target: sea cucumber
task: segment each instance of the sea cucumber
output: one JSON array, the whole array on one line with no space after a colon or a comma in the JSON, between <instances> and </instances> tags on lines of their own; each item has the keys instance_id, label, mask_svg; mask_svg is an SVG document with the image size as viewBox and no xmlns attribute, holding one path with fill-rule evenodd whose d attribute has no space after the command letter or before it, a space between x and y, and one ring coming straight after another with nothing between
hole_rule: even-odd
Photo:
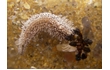
<instances>
[{"instance_id":1,"label":"sea cucumber","mask_svg":"<svg viewBox=\"0 0 110 70\"><path fill-rule=\"evenodd\" d=\"M43 13L37 14L28 19L24 24L23 24L21 33L19 38L16 42L16 45L18 45L18 53L21 53L19 54L23 53L23 52L27 45L30 41L30 40L41 32L43 31L47 33L49 33L49 35L56 38L61 41L65 39L65 37L72 34L74 35L73 30L74 29L75 29L72 22L67 19L65 18L67 17L62 17L62 15L53 15L55 14L44 12L46 13Z\"/></svg>"}]
</instances>

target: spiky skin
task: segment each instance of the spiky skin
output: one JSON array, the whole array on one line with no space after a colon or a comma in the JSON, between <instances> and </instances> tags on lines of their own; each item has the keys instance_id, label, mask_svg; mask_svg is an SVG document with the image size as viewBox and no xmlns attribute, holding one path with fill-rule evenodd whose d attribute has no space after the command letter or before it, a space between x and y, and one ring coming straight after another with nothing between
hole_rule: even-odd
<instances>
[{"instance_id":1,"label":"spiky skin","mask_svg":"<svg viewBox=\"0 0 110 70\"><path fill-rule=\"evenodd\" d=\"M18 51L19 53L23 53L24 50L27 45L35 35L37 35L41 32L43 31L49 33L51 36L56 38L61 41L65 39L66 36L73 34L72 32L73 28L74 30L73 23L64 17L60 16L62 15L57 15L59 16L49 13L39 13L41 14L37 14L28 19L24 24L23 24L21 33L19 38L17 42L16 41L16 45L18 45Z\"/></svg>"}]
</instances>

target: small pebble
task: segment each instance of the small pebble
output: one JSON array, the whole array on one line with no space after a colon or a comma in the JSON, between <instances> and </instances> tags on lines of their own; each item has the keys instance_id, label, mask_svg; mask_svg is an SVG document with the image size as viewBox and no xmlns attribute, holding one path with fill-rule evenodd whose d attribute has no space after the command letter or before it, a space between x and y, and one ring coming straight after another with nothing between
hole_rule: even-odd
<instances>
[{"instance_id":1,"label":"small pebble","mask_svg":"<svg viewBox=\"0 0 110 70\"><path fill-rule=\"evenodd\" d=\"M47 63L44 63L43 67L44 65L44 67L48 67Z\"/></svg>"},{"instance_id":2,"label":"small pebble","mask_svg":"<svg viewBox=\"0 0 110 70\"><path fill-rule=\"evenodd\" d=\"M36 44L37 48L39 45L40 44Z\"/></svg>"},{"instance_id":3,"label":"small pebble","mask_svg":"<svg viewBox=\"0 0 110 70\"><path fill-rule=\"evenodd\" d=\"M36 69L36 67L32 66L31 65L31 69Z\"/></svg>"},{"instance_id":4,"label":"small pebble","mask_svg":"<svg viewBox=\"0 0 110 70\"><path fill-rule=\"evenodd\" d=\"M26 9L30 9L30 5L26 2L24 4L24 8Z\"/></svg>"},{"instance_id":5,"label":"small pebble","mask_svg":"<svg viewBox=\"0 0 110 70\"><path fill-rule=\"evenodd\" d=\"M14 48L11 48L11 50L14 50Z\"/></svg>"},{"instance_id":6,"label":"small pebble","mask_svg":"<svg viewBox=\"0 0 110 70\"><path fill-rule=\"evenodd\" d=\"M90 68L90 65L89 65L87 66L86 67L86 68Z\"/></svg>"}]
</instances>

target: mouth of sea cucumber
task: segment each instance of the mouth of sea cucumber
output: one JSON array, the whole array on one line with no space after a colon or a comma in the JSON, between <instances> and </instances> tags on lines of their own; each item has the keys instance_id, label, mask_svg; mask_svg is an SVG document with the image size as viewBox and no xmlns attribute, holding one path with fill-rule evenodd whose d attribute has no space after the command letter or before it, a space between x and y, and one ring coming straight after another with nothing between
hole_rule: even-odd
<instances>
[{"instance_id":1,"label":"mouth of sea cucumber","mask_svg":"<svg viewBox=\"0 0 110 70\"><path fill-rule=\"evenodd\" d=\"M74 35L72 34L68 36L65 37L65 39L69 41L69 45L73 47L76 47L78 52L76 55L76 60L78 61L82 59L86 59L87 58L87 54L91 51L89 45L93 44L92 43L92 40L88 39L84 39L82 35L82 34L78 28L77 28L73 30Z\"/></svg>"}]
</instances>

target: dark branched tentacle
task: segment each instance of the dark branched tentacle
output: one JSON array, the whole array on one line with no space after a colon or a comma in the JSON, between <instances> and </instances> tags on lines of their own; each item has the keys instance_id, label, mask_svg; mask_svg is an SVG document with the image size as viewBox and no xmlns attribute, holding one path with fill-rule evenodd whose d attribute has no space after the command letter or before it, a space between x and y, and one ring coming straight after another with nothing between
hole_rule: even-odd
<instances>
[{"instance_id":1,"label":"dark branched tentacle","mask_svg":"<svg viewBox=\"0 0 110 70\"><path fill-rule=\"evenodd\" d=\"M69 45L76 47L78 51L78 54L76 54L76 60L78 61L82 59L86 59L87 57L87 53L91 52L90 51L90 48L88 46L92 44L92 40L88 39L83 39L83 38L82 34L78 28L77 27L74 31L73 29L73 34L70 35L65 37L66 40L70 41ZM84 53L81 52L84 51ZM75 34L75 35L74 36L74 34Z\"/></svg>"}]
</instances>

